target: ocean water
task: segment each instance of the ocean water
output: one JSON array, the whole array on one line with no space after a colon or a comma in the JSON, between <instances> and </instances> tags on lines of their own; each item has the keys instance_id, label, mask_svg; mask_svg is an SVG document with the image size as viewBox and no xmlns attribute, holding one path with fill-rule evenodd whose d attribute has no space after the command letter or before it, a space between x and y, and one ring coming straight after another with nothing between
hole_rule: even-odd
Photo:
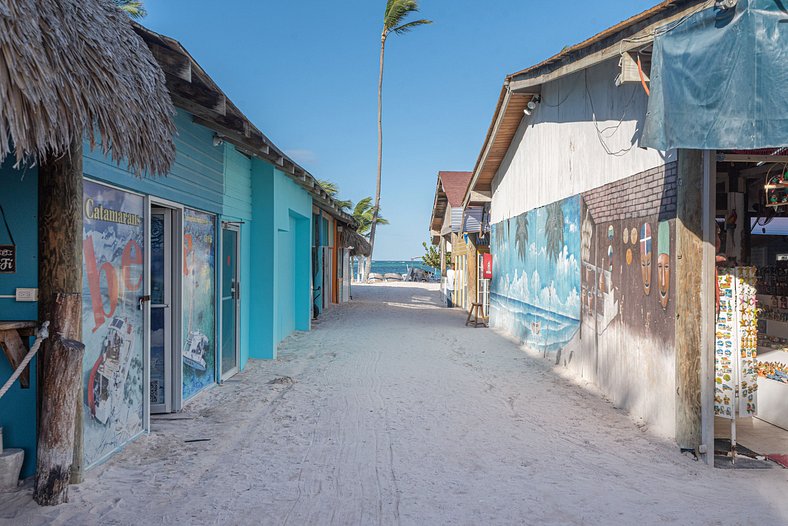
<instances>
[{"instance_id":1,"label":"ocean water","mask_svg":"<svg viewBox=\"0 0 788 526\"><path fill-rule=\"evenodd\" d=\"M419 261L411 261L407 260L397 261L385 261L373 260L372 263L370 272L382 274L390 273L407 274L410 268L419 268L431 273L435 273L435 269L431 268ZM354 276L357 272L357 263L354 266Z\"/></svg>"},{"instance_id":2,"label":"ocean water","mask_svg":"<svg viewBox=\"0 0 788 526\"><path fill-rule=\"evenodd\" d=\"M491 309L494 311L497 325L504 327L514 336L536 348L551 351L562 349L573 338L580 326L580 321L576 319L543 309L537 306L511 298L506 297L495 293L491 293Z\"/></svg>"}]
</instances>

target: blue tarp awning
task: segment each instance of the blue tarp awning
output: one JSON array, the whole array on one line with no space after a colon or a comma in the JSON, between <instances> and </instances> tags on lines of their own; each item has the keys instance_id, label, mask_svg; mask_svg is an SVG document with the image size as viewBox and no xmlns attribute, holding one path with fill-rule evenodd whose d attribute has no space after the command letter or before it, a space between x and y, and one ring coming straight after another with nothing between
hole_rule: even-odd
<instances>
[{"instance_id":1,"label":"blue tarp awning","mask_svg":"<svg viewBox=\"0 0 788 526\"><path fill-rule=\"evenodd\" d=\"M706 9L659 31L654 43L651 74L651 92L641 145L664 151L677 148L696 149L756 149L788 145L788 0L740 0L734 10Z\"/></svg>"}]
</instances>

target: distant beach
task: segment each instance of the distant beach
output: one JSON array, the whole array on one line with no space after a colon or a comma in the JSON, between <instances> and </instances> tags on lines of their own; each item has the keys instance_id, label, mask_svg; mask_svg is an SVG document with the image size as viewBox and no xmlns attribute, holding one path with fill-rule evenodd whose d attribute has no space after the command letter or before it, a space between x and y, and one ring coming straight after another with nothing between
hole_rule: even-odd
<instances>
[{"instance_id":1,"label":"distant beach","mask_svg":"<svg viewBox=\"0 0 788 526\"><path fill-rule=\"evenodd\" d=\"M430 273L436 273L436 269L430 267L419 261L402 260L400 261L383 261L373 260L371 267L370 272L382 274L390 273L405 274L412 268L417 268L422 269ZM354 276L357 272L357 264L354 264Z\"/></svg>"}]
</instances>

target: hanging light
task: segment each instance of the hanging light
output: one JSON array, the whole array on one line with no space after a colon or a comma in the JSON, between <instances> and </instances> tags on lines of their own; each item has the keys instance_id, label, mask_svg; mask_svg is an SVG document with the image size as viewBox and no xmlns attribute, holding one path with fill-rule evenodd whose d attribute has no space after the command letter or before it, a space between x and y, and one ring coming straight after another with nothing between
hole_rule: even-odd
<instances>
[{"instance_id":1,"label":"hanging light","mask_svg":"<svg viewBox=\"0 0 788 526\"><path fill-rule=\"evenodd\" d=\"M524 110L524 114L530 116L536 108L537 104L541 102L541 97L538 95L536 95L528 102Z\"/></svg>"}]
</instances>

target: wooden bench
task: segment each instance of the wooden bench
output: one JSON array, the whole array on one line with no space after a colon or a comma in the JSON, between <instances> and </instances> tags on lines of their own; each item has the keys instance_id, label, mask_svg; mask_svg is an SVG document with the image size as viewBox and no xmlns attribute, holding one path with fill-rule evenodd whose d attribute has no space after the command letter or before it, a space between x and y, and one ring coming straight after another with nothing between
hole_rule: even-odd
<instances>
[{"instance_id":1,"label":"wooden bench","mask_svg":"<svg viewBox=\"0 0 788 526\"><path fill-rule=\"evenodd\" d=\"M465 325L468 326L471 322L471 318L473 317L474 328L476 328L480 325L484 327L488 326L484 315L483 304L481 303L472 303L471 309L469 310Z\"/></svg>"},{"instance_id":2,"label":"wooden bench","mask_svg":"<svg viewBox=\"0 0 788 526\"><path fill-rule=\"evenodd\" d=\"M15 370L23 360L29 350L28 342L30 336L34 336L36 331L37 322L33 321L0 321L0 347L11 365L12 369ZM27 389L30 384L30 369L28 365L19 378L21 387Z\"/></svg>"}]
</instances>

